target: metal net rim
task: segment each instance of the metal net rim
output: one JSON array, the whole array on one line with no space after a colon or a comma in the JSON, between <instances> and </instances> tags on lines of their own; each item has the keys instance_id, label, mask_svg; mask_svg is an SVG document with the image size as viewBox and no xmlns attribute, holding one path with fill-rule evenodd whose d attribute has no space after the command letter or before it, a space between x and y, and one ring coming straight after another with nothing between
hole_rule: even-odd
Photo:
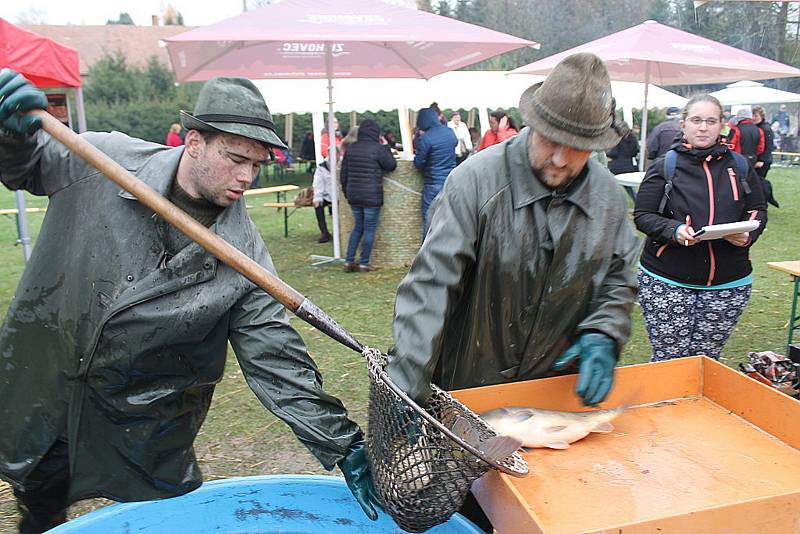
<instances>
[{"instance_id":1,"label":"metal net rim","mask_svg":"<svg viewBox=\"0 0 800 534\"><path fill-rule=\"evenodd\" d=\"M463 440L424 408L420 406L394 383L383 368L385 358L377 348L364 347L363 354L367 361L372 375L382 382L409 407L457 445L470 453L492 468L516 478L525 478L529 473L527 461L517 452L498 461L489 458L481 451ZM452 405L469 416L472 420L471 422L480 424L493 435L498 435L496 431L480 419L478 415L447 392L431 384L434 395L438 396L440 400Z\"/></svg>"}]
</instances>

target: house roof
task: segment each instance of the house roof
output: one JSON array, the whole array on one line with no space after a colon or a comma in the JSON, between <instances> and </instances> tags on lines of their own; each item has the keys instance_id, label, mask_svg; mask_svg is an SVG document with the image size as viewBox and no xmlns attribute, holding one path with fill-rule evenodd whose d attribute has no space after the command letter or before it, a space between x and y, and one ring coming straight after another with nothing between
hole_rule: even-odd
<instances>
[{"instance_id":1,"label":"house roof","mask_svg":"<svg viewBox=\"0 0 800 534\"><path fill-rule=\"evenodd\" d=\"M159 45L159 40L193 29L193 27L177 26L98 25L94 26L70 25L62 26L54 25L20 25L28 30L49 38L61 44L75 48L79 54L81 76L86 76L90 67L107 53L113 53L118 50L122 52L129 65L144 67L151 56L155 55L163 64L169 66L170 62L165 48Z\"/></svg>"}]
</instances>

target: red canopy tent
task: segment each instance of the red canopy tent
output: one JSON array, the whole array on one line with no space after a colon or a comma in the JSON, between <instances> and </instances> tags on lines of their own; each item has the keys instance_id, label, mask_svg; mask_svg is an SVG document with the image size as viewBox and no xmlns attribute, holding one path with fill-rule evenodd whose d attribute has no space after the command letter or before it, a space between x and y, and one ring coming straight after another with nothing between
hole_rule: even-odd
<instances>
[{"instance_id":1,"label":"red canopy tent","mask_svg":"<svg viewBox=\"0 0 800 534\"><path fill-rule=\"evenodd\" d=\"M78 54L75 49L59 44L49 39L12 24L0 17L0 65L11 68L25 75L32 83L41 88L78 88L81 84Z\"/></svg>"},{"instance_id":2,"label":"red canopy tent","mask_svg":"<svg viewBox=\"0 0 800 534\"><path fill-rule=\"evenodd\" d=\"M62 88L75 90L79 131L86 131L79 67L79 58L76 50L29 31L0 18L0 68L10 68L22 74L39 88ZM19 241L23 246L23 252L26 262L30 255L30 242L25 215L24 198L19 190L16 195L17 201L17 220Z\"/></svg>"}]
</instances>

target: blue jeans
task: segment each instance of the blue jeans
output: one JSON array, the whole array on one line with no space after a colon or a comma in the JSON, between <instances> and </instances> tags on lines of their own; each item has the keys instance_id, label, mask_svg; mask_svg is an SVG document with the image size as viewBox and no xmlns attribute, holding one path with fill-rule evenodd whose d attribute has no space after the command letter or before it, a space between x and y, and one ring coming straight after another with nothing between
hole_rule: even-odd
<instances>
[{"instance_id":1,"label":"blue jeans","mask_svg":"<svg viewBox=\"0 0 800 534\"><path fill-rule=\"evenodd\" d=\"M439 180L425 178L426 179L423 185L422 197L423 239L427 231L429 222L428 215L428 211L431 205L443 187L446 180L437 181Z\"/></svg>"},{"instance_id":2,"label":"blue jeans","mask_svg":"<svg viewBox=\"0 0 800 534\"><path fill-rule=\"evenodd\" d=\"M360 264L368 266L374 241L376 229L379 221L381 209L380 207L371 208L351 206L354 222L354 226L349 238L346 260L349 263L354 263L357 249L363 235L363 241L361 249Z\"/></svg>"}]
</instances>

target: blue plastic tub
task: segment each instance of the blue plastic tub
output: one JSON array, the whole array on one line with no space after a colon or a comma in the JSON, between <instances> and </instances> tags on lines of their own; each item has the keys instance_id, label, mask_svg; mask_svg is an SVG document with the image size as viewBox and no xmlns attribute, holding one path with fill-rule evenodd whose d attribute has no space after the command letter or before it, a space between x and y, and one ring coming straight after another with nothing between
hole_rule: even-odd
<instances>
[{"instance_id":1,"label":"blue plastic tub","mask_svg":"<svg viewBox=\"0 0 800 534\"><path fill-rule=\"evenodd\" d=\"M264 476L234 478L208 482L189 494L170 499L112 505L87 514L49 531L53 534L100 534L123 533L127 534L228 533L298 533L310 534L399 533L403 532L387 514L379 512L378 521L372 522L366 517L353 497L342 478L327 476L293 475ZM431 534L482 534L481 530L458 514L445 523L429 530Z\"/></svg>"}]
</instances>

